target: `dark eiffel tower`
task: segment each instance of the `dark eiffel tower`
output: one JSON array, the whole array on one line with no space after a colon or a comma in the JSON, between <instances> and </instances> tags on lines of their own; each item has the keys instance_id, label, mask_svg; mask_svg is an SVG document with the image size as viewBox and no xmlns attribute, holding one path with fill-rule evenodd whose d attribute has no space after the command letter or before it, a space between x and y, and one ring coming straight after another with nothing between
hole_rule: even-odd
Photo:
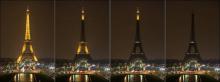
<instances>
[{"instance_id":1,"label":"dark eiffel tower","mask_svg":"<svg viewBox=\"0 0 220 82\"><path fill-rule=\"evenodd\" d=\"M145 53L144 53L141 40L140 35L140 14L139 16L140 11L138 9L136 12L136 30L135 37L135 41L132 52L130 55L129 61L134 61L139 59L140 60L146 61L147 58L145 57Z\"/></svg>"},{"instance_id":2,"label":"dark eiffel tower","mask_svg":"<svg viewBox=\"0 0 220 82\"><path fill-rule=\"evenodd\" d=\"M85 12L82 8L81 15L81 32L80 41L77 49L77 53L76 53L74 61L77 61L75 62L82 60L82 59L91 60L92 58L91 59L87 44L85 33L85 22L84 24L85 20L85 16L84 12Z\"/></svg>"},{"instance_id":3,"label":"dark eiffel tower","mask_svg":"<svg viewBox=\"0 0 220 82\"><path fill-rule=\"evenodd\" d=\"M190 40L187 51L185 54L184 60L182 61L187 62L191 60L197 60L199 63L201 60L201 59L199 51L197 45L198 47L198 45L195 39L195 31L194 18L194 14L192 14L192 18L191 29Z\"/></svg>"}]
</instances>

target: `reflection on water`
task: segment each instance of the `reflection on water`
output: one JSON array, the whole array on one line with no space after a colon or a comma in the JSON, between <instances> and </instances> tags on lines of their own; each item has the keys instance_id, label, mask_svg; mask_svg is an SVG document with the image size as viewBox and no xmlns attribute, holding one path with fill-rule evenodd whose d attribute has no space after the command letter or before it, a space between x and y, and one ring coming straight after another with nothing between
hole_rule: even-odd
<instances>
[{"instance_id":1,"label":"reflection on water","mask_svg":"<svg viewBox=\"0 0 220 82\"><path fill-rule=\"evenodd\" d=\"M89 75L71 75L69 78L69 82L91 82L89 78Z\"/></svg>"},{"instance_id":2,"label":"reflection on water","mask_svg":"<svg viewBox=\"0 0 220 82\"><path fill-rule=\"evenodd\" d=\"M179 78L179 82L201 82L201 80L199 76L197 75L181 75Z\"/></svg>"},{"instance_id":3,"label":"reflection on water","mask_svg":"<svg viewBox=\"0 0 220 82\"><path fill-rule=\"evenodd\" d=\"M14 82L36 82L36 80L33 74L31 74L19 73L20 74L16 74L14 77Z\"/></svg>"},{"instance_id":4,"label":"reflection on water","mask_svg":"<svg viewBox=\"0 0 220 82\"><path fill-rule=\"evenodd\" d=\"M124 82L146 82L146 80L143 75L126 75L124 79Z\"/></svg>"}]
</instances>

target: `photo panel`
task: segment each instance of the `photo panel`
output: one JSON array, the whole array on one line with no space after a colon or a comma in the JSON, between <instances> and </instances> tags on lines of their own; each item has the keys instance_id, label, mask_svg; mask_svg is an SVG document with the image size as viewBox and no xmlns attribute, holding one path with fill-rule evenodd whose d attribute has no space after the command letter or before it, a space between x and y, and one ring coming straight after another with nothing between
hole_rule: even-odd
<instances>
[{"instance_id":1,"label":"photo panel","mask_svg":"<svg viewBox=\"0 0 220 82\"><path fill-rule=\"evenodd\" d=\"M56 48L56 81L61 82L92 82L108 82L108 79L110 75L110 64L109 59L110 55L109 48L109 6L108 0L96 0L92 1L88 0L81 1L83 0L77 0L73 1L69 0L57 0L56 3L56 44L55 42Z\"/></svg>"},{"instance_id":2,"label":"photo panel","mask_svg":"<svg viewBox=\"0 0 220 82\"><path fill-rule=\"evenodd\" d=\"M0 43L1 41L1 45L0 74L0 80L3 82L17 82L46 81L53 82L54 80L53 79L54 75L53 74L55 70L54 61L54 1L52 0L35 0L31 1L23 0L15 1L17 0L1 0L0 6L1 20L1 38Z\"/></svg>"},{"instance_id":3,"label":"photo panel","mask_svg":"<svg viewBox=\"0 0 220 82\"><path fill-rule=\"evenodd\" d=\"M111 78L111 82L162 82L165 75L165 66L164 41L165 40L164 33L164 15L165 17L164 8L164 1L162 0L154 0L156 1L150 0L112 0L111 3L111 54L111 74L112 72Z\"/></svg>"},{"instance_id":4,"label":"photo panel","mask_svg":"<svg viewBox=\"0 0 220 82\"><path fill-rule=\"evenodd\" d=\"M197 0L176 0L178 1L171 0L167 0L166 5L166 34L167 32L166 39L167 44L166 48L167 52L166 58L167 64L166 62L167 68L167 76L166 81L169 82L183 82L188 81L197 82L201 82L205 81L210 82L218 82L219 80L219 57L220 57L219 53L220 47L219 42L219 12L220 8L219 5L219 1L215 0L205 0L201 1Z\"/></svg>"}]
</instances>

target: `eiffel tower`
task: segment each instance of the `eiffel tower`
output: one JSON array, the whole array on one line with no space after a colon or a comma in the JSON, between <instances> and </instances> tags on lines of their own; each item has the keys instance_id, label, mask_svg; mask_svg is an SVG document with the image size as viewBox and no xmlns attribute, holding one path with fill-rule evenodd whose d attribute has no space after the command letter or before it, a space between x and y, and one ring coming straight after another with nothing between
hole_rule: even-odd
<instances>
[{"instance_id":1,"label":"eiffel tower","mask_svg":"<svg viewBox=\"0 0 220 82\"><path fill-rule=\"evenodd\" d=\"M92 58L91 59L87 44L89 42L86 41L85 32L85 12L83 8L81 11L81 32L80 41L78 46L76 56L75 54L75 59L73 59L77 62L84 59L87 60L91 60Z\"/></svg>"},{"instance_id":2,"label":"eiffel tower","mask_svg":"<svg viewBox=\"0 0 220 82\"><path fill-rule=\"evenodd\" d=\"M136 30L135 37L135 41L132 52L130 55L129 61L132 62L138 60L142 60L143 62L147 60L147 57L146 59L145 54L142 47L142 44L140 36L140 24L139 26L140 22L140 12L137 8L136 15Z\"/></svg>"},{"instance_id":3,"label":"eiffel tower","mask_svg":"<svg viewBox=\"0 0 220 82\"><path fill-rule=\"evenodd\" d=\"M186 50L185 56L183 60L184 62L188 62L194 60L198 62L202 61L201 60L200 54L197 46L198 46L196 41L195 38L195 33L194 18L194 14L192 14L192 18L191 29L190 40L187 51Z\"/></svg>"},{"instance_id":4,"label":"eiffel tower","mask_svg":"<svg viewBox=\"0 0 220 82\"><path fill-rule=\"evenodd\" d=\"M22 69L26 68L30 70L36 69L35 68L34 64L38 61L38 60L34 52L32 45L31 35L30 28L30 11L27 7L26 14L26 22L25 37L24 42L20 55L18 57L16 62L18 65L17 69Z\"/></svg>"}]
</instances>

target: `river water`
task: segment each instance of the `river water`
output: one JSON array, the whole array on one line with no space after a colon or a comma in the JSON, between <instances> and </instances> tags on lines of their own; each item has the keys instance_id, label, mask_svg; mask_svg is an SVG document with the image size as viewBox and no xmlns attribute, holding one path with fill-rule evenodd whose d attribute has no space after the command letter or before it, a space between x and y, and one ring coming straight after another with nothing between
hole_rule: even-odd
<instances>
[{"instance_id":1,"label":"river water","mask_svg":"<svg viewBox=\"0 0 220 82\"><path fill-rule=\"evenodd\" d=\"M199 75L181 75L179 78L179 82L201 82L201 77L200 79Z\"/></svg>"},{"instance_id":2,"label":"river water","mask_svg":"<svg viewBox=\"0 0 220 82\"><path fill-rule=\"evenodd\" d=\"M16 74L13 78L14 82L37 82L36 79L35 75L30 73L18 73L20 74Z\"/></svg>"},{"instance_id":3,"label":"river water","mask_svg":"<svg viewBox=\"0 0 220 82\"><path fill-rule=\"evenodd\" d=\"M91 82L91 80L89 76L90 75L71 75L69 78L69 82Z\"/></svg>"},{"instance_id":4,"label":"river water","mask_svg":"<svg viewBox=\"0 0 220 82\"><path fill-rule=\"evenodd\" d=\"M124 78L124 82L147 82L145 77L143 76L145 75L126 75Z\"/></svg>"}]
</instances>

